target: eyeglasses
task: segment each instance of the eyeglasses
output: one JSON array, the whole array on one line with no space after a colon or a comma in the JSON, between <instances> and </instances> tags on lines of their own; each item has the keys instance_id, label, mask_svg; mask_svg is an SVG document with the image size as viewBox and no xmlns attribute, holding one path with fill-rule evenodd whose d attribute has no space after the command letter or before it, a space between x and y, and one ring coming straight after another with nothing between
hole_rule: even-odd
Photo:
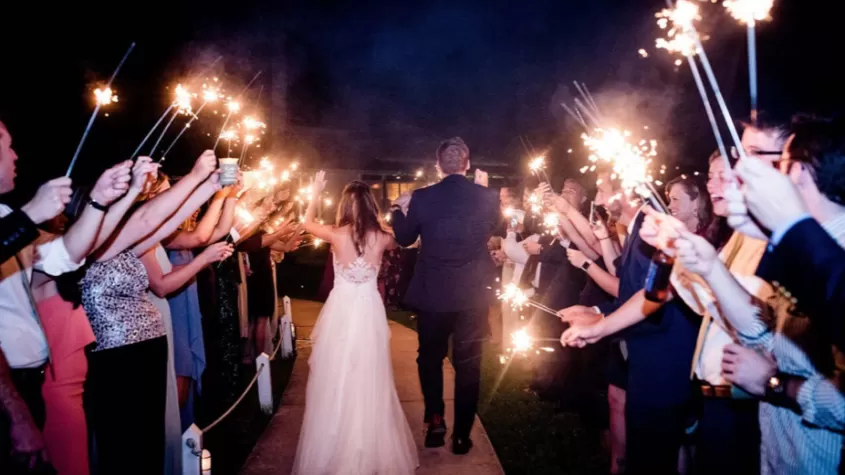
<instances>
[{"instance_id":1,"label":"eyeglasses","mask_svg":"<svg viewBox=\"0 0 845 475\"><path fill-rule=\"evenodd\" d=\"M751 151L747 151L747 154L753 156L780 156L784 153L781 151L772 151L755 150ZM730 146L730 152L731 156L735 159L739 159L740 157L737 148L734 146Z\"/></svg>"}]
</instances>

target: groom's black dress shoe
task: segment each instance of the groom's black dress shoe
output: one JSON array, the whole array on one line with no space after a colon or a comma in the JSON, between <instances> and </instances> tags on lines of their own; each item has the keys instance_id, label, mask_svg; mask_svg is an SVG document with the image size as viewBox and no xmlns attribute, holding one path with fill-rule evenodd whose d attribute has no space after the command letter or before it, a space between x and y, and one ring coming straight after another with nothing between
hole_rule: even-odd
<instances>
[{"instance_id":1,"label":"groom's black dress shoe","mask_svg":"<svg viewBox=\"0 0 845 475\"><path fill-rule=\"evenodd\" d=\"M468 437L453 437L453 445L452 450L454 454L460 455L464 455L468 454L473 445L472 440Z\"/></svg>"},{"instance_id":2,"label":"groom's black dress shoe","mask_svg":"<svg viewBox=\"0 0 845 475\"><path fill-rule=\"evenodd\" d=\"M441 447L445 445L445 437L447 430L445 422L441 415L434 415L428 423L428 426L425 439L425 447L432 448Z\"/></svg>"}]
</instances>

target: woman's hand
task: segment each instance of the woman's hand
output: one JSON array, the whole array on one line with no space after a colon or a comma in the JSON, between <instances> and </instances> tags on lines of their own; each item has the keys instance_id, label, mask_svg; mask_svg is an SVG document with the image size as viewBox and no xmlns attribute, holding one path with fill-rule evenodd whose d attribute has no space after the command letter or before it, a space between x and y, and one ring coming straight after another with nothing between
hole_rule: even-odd
<instances>
[{"instance_id":1,"label":"woman's hand","mask_svg":"<svg viewBox=\"0 0 845 475\"><path fill-rule=\"evenodd\" d=\"M222 261L226 259L232 255L234 251L234 248L232 244L225 242L219 242L207 247L200 255L200 258L205 260L206 265Z\"/></svg>"},{"instance_id":2,"label":"woman's hand","mask_svg":"<svg viewBox=\"0 0 845 475\"><path fill-rule=\"evenodd\" d=\"M136 159L132 169L132 179L130 187L134 190L139 192L143 191L147 182L156 179L159 167L159 164L153 163L151 157L141 156Z\"/></svg>"},{"instance_id":3,"label":"woman's hand","mask_svg":"<svg viewBox=\"0 0 845 475\"><path fill-rule=\"evenodd\" d=\"M318 195L326 188L327 182L326 177L326 173L324 170L320 170L315 174L312 191L314 196Z\"/></svg>"},{"instance_id":4,"label":"woman's hand","mask_svg":"<svg viewBox=\"0 0 845 475\"><path fill-rule=\"evenodd\" d=\"M114 202L122 196L128 191L131 178L132 161L127 160L112 167L105 171L96 182L90 194L91 199L102 205L107 206Z\"/></svg>"},{"instance_id":5,"label":"woman's hand","mask_svg":"<svg viewBox=\"0 0 845 475\"><path fill-rule=\"evenodd\" d=\"M676 259L688 270L697 274L705 278L708 277L714 268L720 261L718 251L705 239L686 230L674 243L677 253Z\"/></svg>"},{"instance_id":6,"label":"woman's hand","mask_svg":"<svg viewBox=\"0 0 845 475\"><path fill-rule=\"evenodd\" d=\"M566 346L582 348L589 344L594 344L606 336L604 333L604 319L592 324L575 324L571 326L563 332L560 339L562 346Z\"/></svg>"},{"instance_id":7,"label":"woman's hand","mask_svg":"<svg viewBox=\"0 0 845 475\"><path fill-rule=\"evenodd\" d=\"M605 222L598 216L596 222L591 224L591 228L595 237L601 241L602 240L609 239L609 231Z\"/></svg>"},{"instance_id":8,"label":"woman's hand","mask_svg":"<svg viewBox=\"0 0 845 475\"><path fill-rule=\"evenodd\" d=\"M537 242L530 240L524 240L521 244L523 248L528 254L533 255L538 255L543 251L543 246Z\"/></svg>"},{"instance_id":9,"label":"woman's hand","mask_svg":"<svg viewBox=\"0 0 845 475\"><path fill-rule=\"evenodd\" d=\"M210 176L218 167L218 161L213 151L209 150L205 150L196 161L190 173L191 174L200 180L204 180Z\"/></svg>"},{"instance_id":10,"label":"woman's hand","mask_svg":"<svg viewBox=\"0 0 845 475\"><path fill-rule=\"evenodd\" d=\"M579 250L573 249L567 249L567 256L571 265L578 268L582 268L585 263L590 260Z\"/></svg>"}]
</instances>

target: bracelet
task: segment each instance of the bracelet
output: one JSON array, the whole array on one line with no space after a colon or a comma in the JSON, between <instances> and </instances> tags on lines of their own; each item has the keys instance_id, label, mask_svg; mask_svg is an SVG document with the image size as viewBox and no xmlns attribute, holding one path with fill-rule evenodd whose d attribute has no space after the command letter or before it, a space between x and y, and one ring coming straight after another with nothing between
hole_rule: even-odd
<instances>
[{"instance_id":1,"label":"bracelet","mask_svg":"<svg viewBox=\"0 0 845 475\"><path fill-rule=\"evenodd\" d=\"M107 212L109 208L109 206L103 205L99 203L95 200L89 196L88 199L88 204L95 209L102 212Z\"/></svg>"}]
</instances>

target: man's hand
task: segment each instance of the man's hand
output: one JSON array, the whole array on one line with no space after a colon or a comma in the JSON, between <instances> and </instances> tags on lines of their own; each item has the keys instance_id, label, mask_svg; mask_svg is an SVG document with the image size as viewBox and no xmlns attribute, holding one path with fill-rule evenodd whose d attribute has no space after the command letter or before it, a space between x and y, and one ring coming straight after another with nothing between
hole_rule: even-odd
<instances>
[{"instance_id":1,"label":"man's hand","mask_svg":"<svg viewBox=\"0 0 845 475\"><path fill-rule=\"evenodd\" d=\"M218 161L213 151L209 150L205 150L196 161L190 173L200 180L204 180L217 170L218 166Z\"/></svg>"},{"instance_id":2,"label":"man's hand","mask_svg":"<svg viewBox=\"0 0 845 475\"><path fill-rule=\"evenodd\" d=\"M735 167L736 174L743 180L745 200L749 211L766 228L773 231L779 229L803 215L807 214L807 208L798 190L789 178L762 161L758 160L743 160Z\"/></svg>"},{"instance_id":3,"label":"man's hand","mask_svg":"<svg viewBox=\"0 0 845 475\"><path fill-rule=\"evenodd\" d=\"M577 268L581 268L588 260L586 256L580 250L572 249L567 249L567 255L568 259L572 266Z\"/></svg>"},{"instance_id":4,"label":"man's hand","mask_svg":"<svg viewBox=\"0 0 845 475\"><path fill-rule=\"evenodd\" d=\"M580 305L576 305L560 310L557 314L562 321L576 325L590 325L602 320L603 315L593 308Z\"/></svg>"},{"instance_id":5,"label":"man's hand","mask_svg":"<svg viewBox=\"0 0 845 475\"><path fill-rule=\"evenodd\" d=\"M736 344L730 344L725 347L722 362L722 376L729 382L740 387L751 394L760 397L764 396L768 382L777 372L777 365L773 356L769 353L762 354L752 349L746 348Z\"/></svg>"},{"instance_id":6,"label":"man's hand","mask_svg":"<svg viewBox=\"0 0 845 475\"><path fill-rule=\"evenodd\" d=\"M532 240L524 240L521 244L523 248L528 254L533 255L538 255L543 251L543 246L538 243Z\"/></svg>"},{"instance_id":7,"label":"man's hand","mask_svg":"<svg viewBox=\"0 0 845 475\"><path fill-rule=\"evenodd\" d=\"M157 177L157 173L159 168L159 164L153 163L151 157L141 156L136 159L132 169L132 179L130 187L139 192L143 191L148 181L153 180Z\"/></svg>"},{"instance_id":8,"label":"man's hand","mask_svg":"<svg viewBox=\"0 0 845 475\"><path fill-rule=\"evenodd\" d=\"M609 231L605 222L599 217L596 222L591 224L591 228L595 237L601 241L602 240L609 239Z\"/></svg>"},{"instance_id":9,"label":"man's hand","mask_svg":"<svg viewBox=\"0 0 845 475\"><path fill-rule=\"evenodd\" d=\"M47 460L45 445L42 435L32 419L27 414L27 417L16 418L20 420L12 422L9 434L12 445L12 451L16 459L24 460L24 466L31 470L37 467Z\"/></svg>"},{"instance_id":10,"label":"man's hand","mask_svg":"<svg viewBox=\"0 0 845 475\"><path fill-rule=\"evenodd\" d=\"M132 160L127 160L112 167L105 171L100 177L94 186L90 194L91 199L102 205L107 206L117 200L127 192L132 178L131 174L132 164Z\"/></svg>"},{"instance_id":11,"label":"man's hand","mask_svg":"<svg viewBox=\"0 0 845 475\"><path fill-rule=\"evenodd\" d=\"M474 175L474 180L475 184L486 187L490 186L489 185L489 174L481 169L476 169Z\"/></svg>"},{"instance_id":12,"label":"man's hand","mask_svg":"<svg viewBox=\"0 0 845 475\"><path fill-rule=\"evenodd\" d=\"M403 213L407 214L410 204L412 197L411 193L405 192L400 195L391 205L400 207Z\"/></svg>"},{"instance_id":13,"label":"man's hand","mask_svg":"<svg viewBox=\"0 0 845 475\"><path fill-rule=\"evenodd\" d=\"M592 324L574 324L562 333L560 341L562 346L568 346L572 347L583 348L587 345L596 343L606 336L604 333L604 320L600 320Z\"/></svg>"},{"instance_id":14,"label":"man's hand","mask_svg":"<svg viewBox=\"0 0 845 475\"><path fill-rule=\"evenodd\" d=\"M24 205L21 209L35 224L39 224L54 218L63 212L66 204L70 202L72 194L71 183L71 178L63 177L51 180L44 184L39 188L31 201Z\"/></svg>"}]
</instances>

